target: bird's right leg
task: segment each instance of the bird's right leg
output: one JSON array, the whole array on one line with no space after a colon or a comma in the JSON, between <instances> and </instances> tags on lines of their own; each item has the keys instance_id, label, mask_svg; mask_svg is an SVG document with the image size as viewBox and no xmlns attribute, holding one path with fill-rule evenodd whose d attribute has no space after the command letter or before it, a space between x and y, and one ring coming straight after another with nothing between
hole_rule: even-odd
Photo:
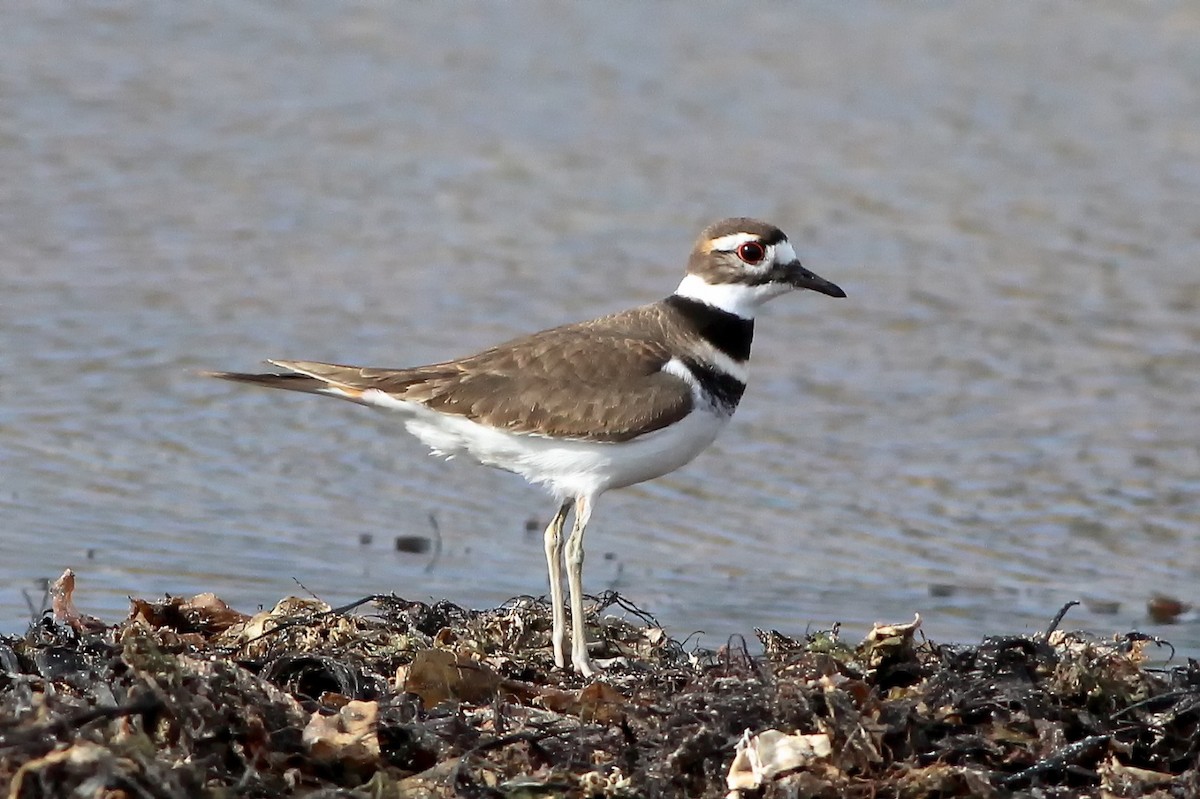
<instances>
[{"instance_id":1,"label":"bird's right leg","mask_svg":"<svg viewBox=\"0 0 1200 799\"><path fill-rule=\"evenodd\" d=\"M594 496L580 495L576 499L573 528L566 542L566 560L572 619L572 660L576 671L586 677L592 677L595 673L595 668L591 662L586 644L585 616L583 604L582 575L584 557L583 536L592 511Z\"/></svg>"},{"instance_id":2,"label":"bird's right leg","mask_svg":"<svg viewBox=\"0 0 1200 799\"><path fill-rule=\"evenodd\" d=\"M573 505L573 499L568 499L563 502L544 532L544 546L548 569L553 622L552 629L552 641L555 665L560 669L566 666L565 650L566 628L566 618L562 586L562 567L563 541L562 530L567 516Z\"/></svg>"}]
</instances>

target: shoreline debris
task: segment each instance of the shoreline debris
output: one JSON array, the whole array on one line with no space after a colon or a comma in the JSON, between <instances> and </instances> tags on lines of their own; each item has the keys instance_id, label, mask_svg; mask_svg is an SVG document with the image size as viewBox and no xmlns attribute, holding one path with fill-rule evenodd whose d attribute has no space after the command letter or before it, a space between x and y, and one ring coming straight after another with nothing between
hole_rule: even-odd
<instances>
[{"instance_id":1,"label":"shoreline debris","mask_svg":"<svg viewBox=\"0 0 1200 799\"><path fill-rule=\"evenodd\" d=\"M1145 649L1158 642L1133 632L1107 639L1061 629L1061 617L1036 636L990 636L977 645L938 645L920 636L920 620L878 626L859 645L842 641L836 628L794 638L777 631L759 632L765 654L752 656L744 647L689 651L616 593L594 599L584 622L606 671L595 681L552 669L550 608L529 596L483 611L378 594L338 609L312 598L287 598L257 615L242 614L212 595L132 601L128 618L109 625L80 613L73 598L75 575L68 572L54 587L53 610L21 636L0 637L0 796L23 799L77 796L410 797L439 796L517 797L547 795L576 797L1005 796L1023 792L1059 796L1182 796L1200 793L1200 663L1159 670L1148 666Z\"/></svg>"}]
</instances>

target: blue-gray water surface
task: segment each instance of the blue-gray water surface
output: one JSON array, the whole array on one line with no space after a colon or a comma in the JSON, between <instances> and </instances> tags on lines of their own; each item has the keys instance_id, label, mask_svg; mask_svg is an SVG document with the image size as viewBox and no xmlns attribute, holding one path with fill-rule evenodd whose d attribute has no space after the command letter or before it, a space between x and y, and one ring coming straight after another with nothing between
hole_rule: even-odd
<instances>
[{"instance_id":1,"label":"blue-gray water surface","mask_svg":"<svg viewBox=\"0 0 1200 799\"><path fill-rule=\"evenodd\" d=\"M795 634L840 620L852 631L922 613L926 634L942 642L1041 629L1066 599L1086 600L1066 621L1105 634L1138 628L1200 652L1200 624L1154 625L1145 604L1159 592L1195 602L1200 560L1200 38L1197 4L706 4L60 3L25 0L0 9L0 632L21 630L45 580L74 567L80 609L116 621L132 596L213 591L245 611L307 589L336 604L378 591L483 606L546 589L540 531L554 503L510 474L432 458L392 418L344 402L252 390L197 377L201 368L252 370L267 356L399 366L458 356L520 333L653 300L673 289L698 229L725 215L761 215L785 228L808 267L844 286L850 297L791 296L774 301L759 320L750 388L734 421L711 449L678 473L602 497L588 535L587 590L618 589L658 616L671 633L712 647L757 625ZM441 554L394 552L395 537L435 535Z\"/></svg>"}]
</instances>

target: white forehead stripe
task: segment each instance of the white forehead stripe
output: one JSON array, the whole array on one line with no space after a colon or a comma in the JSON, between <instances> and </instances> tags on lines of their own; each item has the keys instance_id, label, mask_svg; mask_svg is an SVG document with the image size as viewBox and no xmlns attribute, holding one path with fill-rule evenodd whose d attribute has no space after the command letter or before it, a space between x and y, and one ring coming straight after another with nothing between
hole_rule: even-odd
<instances>
[{"instance_id":1,"label":"white forehead stripe","mask_svg":"<svg viewBox=\"0 0 1200 799\"><path fill-rule=\"evenodd\" d=\"M786 238L774 245L774 258L775 262L783 264L790 264L798 259L793 247Z\"/></svg>"},{"instance_id":2,"label":"white forehead stripe","mask_svg":"<svg viewBox=\"0 0 1200 799\"><path fill-rule=\"evenodd\" d=\"M755 241L761 241L760 236L754 234L742 232L723 236L710 240L711 250L716 251L731 252L736 250L738 246L745 243Z\"/></svg>"}]
</instances>

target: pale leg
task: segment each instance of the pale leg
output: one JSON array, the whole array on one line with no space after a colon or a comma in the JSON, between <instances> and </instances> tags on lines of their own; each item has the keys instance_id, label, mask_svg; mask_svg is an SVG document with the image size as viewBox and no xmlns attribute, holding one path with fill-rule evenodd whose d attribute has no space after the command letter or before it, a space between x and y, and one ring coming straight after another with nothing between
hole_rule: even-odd
<instances>
[{"instance_id":1,"label":"pale leg","mask_svg":"<svg viewBox=\"0 0 1200 799\"><path fill-rule=\"evenodd\" d=\"M552 609L552 641L555 664L557 668L564 668L566 664L564 650L566 620L562 589L562 561L563 547L562 530L566 517L572 506L574 500L566 500L562 504L544 532L544 545L549 574L550 598Z\"/></svg>"},{"instance_id":2,"label":"pale leg","mask_svg":"<svg viewBox=\"0 0 1200 799\"><path fill-rule=\"evenodd\" d=\"M584 531L591 514L592 498L584 494L575 498L575 514L573 527L566 543L566 554L567 572L570 595L572 626L572 660L576 670L587 678L596 673L590 661L586 645L582 587L582 570L584 558L583 541Z\"/></svg>"}]
</instances>

